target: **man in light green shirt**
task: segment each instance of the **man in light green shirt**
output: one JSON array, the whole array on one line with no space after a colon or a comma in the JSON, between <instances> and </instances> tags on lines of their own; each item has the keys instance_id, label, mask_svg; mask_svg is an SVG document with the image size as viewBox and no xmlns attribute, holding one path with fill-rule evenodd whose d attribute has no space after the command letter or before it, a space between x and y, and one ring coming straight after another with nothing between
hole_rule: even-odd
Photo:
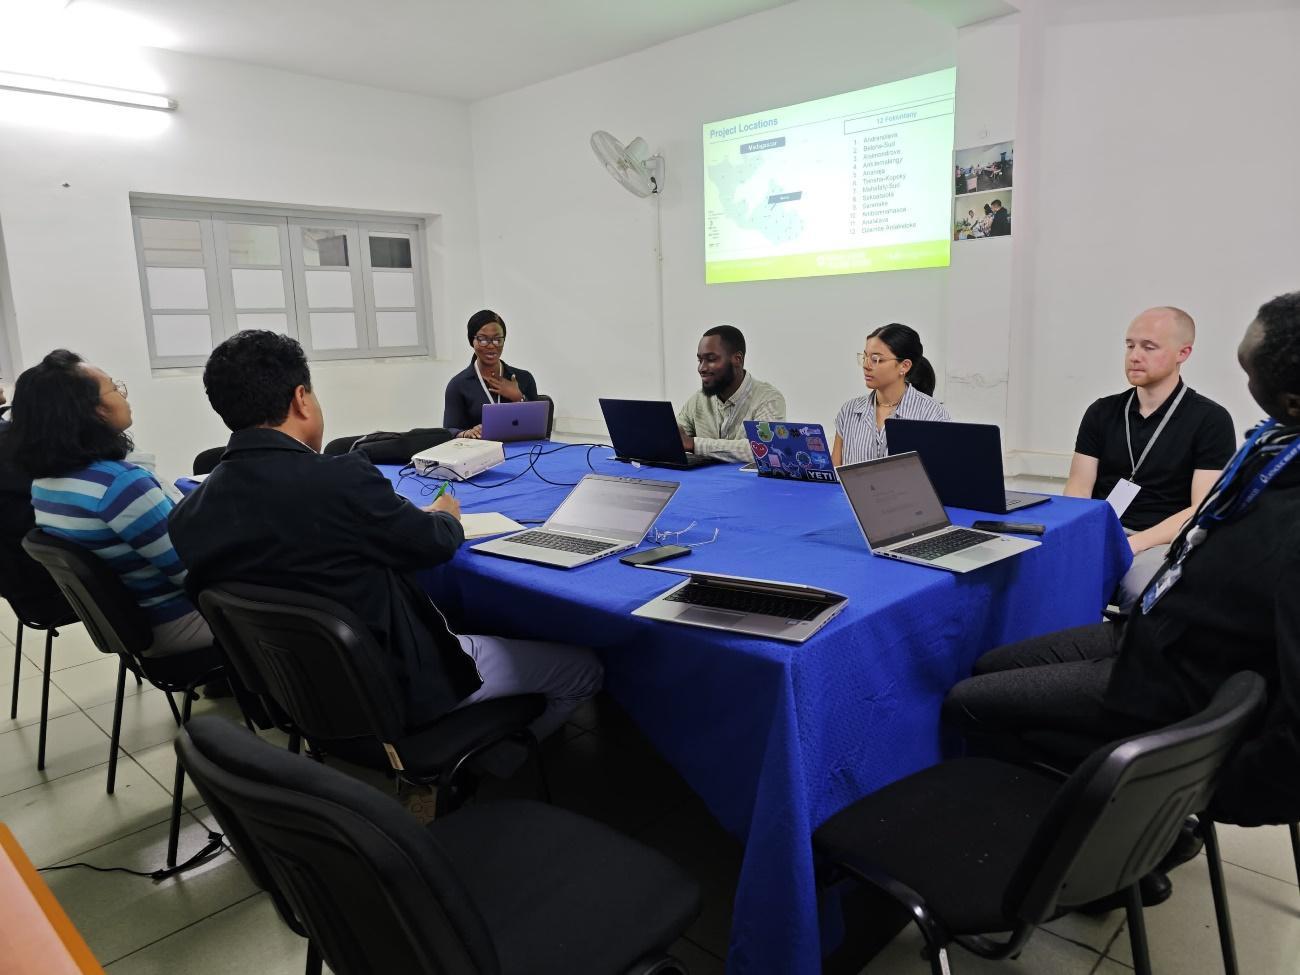
<instances>
[{"instance_id":1,"label":"man in light green shirt","mask_svg":"<svg viewBox=\"0 0 1300 975\"><path fill-rule=\"evenodd\" d=\"M698 456L715 460L749 462L752 456L743 426L745 420L785 420L786 406L783 395L773 386L750 375L744 367L746 348L744 335L734 326L720 325L706 330L697 347L697 371L701 379L701 389L690 397L677 416L685 450Z\"/></svg>"}]
</instances>

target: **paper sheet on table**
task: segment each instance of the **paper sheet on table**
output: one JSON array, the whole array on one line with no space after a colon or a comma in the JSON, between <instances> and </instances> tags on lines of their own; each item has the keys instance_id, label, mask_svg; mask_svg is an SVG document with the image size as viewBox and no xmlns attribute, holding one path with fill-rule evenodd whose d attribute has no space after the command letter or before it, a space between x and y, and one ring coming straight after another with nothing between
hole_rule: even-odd
<instances>
[{"instance_id":1,"label":"paper sheet on table","mask_svg":"<svg viewBox=\"0 0 1300 975\"><path fill-rule=\"evenodd\" d=\"M490 513L462 513L461 520L466 539L475 539L523 530L524 526L501 514L489 512Z\"/></svg>"}]
</instances>

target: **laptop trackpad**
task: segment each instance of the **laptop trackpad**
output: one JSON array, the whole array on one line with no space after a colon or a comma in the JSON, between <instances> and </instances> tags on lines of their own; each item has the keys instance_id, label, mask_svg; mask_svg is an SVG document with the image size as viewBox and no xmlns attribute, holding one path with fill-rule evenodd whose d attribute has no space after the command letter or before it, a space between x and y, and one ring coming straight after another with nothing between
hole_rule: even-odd
<instances>
[{"instance_id":1,"label":"laptop trackpad","mask_svg":"<svg viewBox=\"0 0 1300 975\"><path fill-rule=\"evenodd\" d=\"M721 610L695 607L684 608L675 618L681 622L717 626L726 626L733 625L743 619L746 614L730 612Z\"/></svg>"}]
</instances>

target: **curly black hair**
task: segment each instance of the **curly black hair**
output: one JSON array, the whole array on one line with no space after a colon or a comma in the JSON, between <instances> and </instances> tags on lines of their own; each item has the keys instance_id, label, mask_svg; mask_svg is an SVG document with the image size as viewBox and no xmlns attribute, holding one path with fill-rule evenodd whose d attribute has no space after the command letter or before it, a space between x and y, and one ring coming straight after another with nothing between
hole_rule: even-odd
<instances>
[{"instance_id":1,"label":"curly black hair","mask_svg":"<svg viewBox=\"0 0 1300 975\"><path fill-rule=\"evenodd\" d=\"M484 325L497 324L501 326L503 338L507 333L506 324L501 316L493 310L485 309L477 312L470 316L467 325L467 335L469 344L474 346L475 336Z\"/></svg>"},{"instance_id":2,"label":"curly black hair","mask_svg":"<svg viewBox=\"0 0 1300 975\"><path fill-rule=\"evenodd\" d=\"M1273 400L1285 393L1300 394L1300 291L1277 296L1259 308L1257 318L1263 327L1263 336L1255 355L1255 366L1267 396Z\"/></svg>"},{"instance_id":3,"label":"curly black hair","mask_svg":"<svg viewBox=\"0 0 1300 975\"><path fill-rule=\"evenodd\" d=\"M228 338L213 350L205 366L203 384L210 404L229 429L237 431L259 426L277 426L286 420L296 389L301 386L311 391L311 376L305 355L299 343L291 337L265 330L246 330Z\"/></svg>"},{"instance_id":4,"label":"curly black hair","mask_svg":"<svg viewBox=\"0 0 1300 975\"><path fill-rule=\"evenodd\" d=\"M16 380L11 415L12 424L5 441L5 452L21 470L31 477L61 477L83 469L99 460L123 460L134 446L128 433L115 431L100 414L101 395L98 381L86 371L82 357L65 349L57 349L45 356L40 363L24 371Z\"/></svg>"},{"instance_id":5,"label":"curly black hair","mask_svg":"<svg viewBox=\"0 0 1300 975\"><path fill-rule=\"evenodd\" d=\"M740 329L730 325L718 325L710 328L704 332L702 337L717 336L729 356L737 353L746 355L746 340Z\"/></svg>"}]
</instances>

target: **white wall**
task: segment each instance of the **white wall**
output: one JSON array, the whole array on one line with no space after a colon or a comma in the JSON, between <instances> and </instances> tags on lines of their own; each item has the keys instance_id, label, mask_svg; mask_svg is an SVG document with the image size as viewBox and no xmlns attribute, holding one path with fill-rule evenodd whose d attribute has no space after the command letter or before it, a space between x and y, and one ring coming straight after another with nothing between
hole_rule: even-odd
<instances>
[{"instance_id":1,"label":"white wall","mask_svg":"<svg viewBox=\"0 0 1300 975\"><path fill-rule=\"evenodd\" d=\"M598 395L658 397L653 203L629 195L604 174L587 144L592 130L609 129L625 141L638 134L666 157L667 175L662 204L668 395L678 404L695 389L694 352L700 333L723 321L741 327L749 342L748 368L784 390L792 418L830 423L841 403L862 391L861 375L853 358L869 329L895 319L918 327L943 383L946 270L931 270L708 286L703 281L702 123L864 87L953 65L957 31L910 7L881 0L802 0L570 75L477 103L471 108L486 300L511 325L509 359L536 371L541 388L556 395L558 422L572 430L600 430Z\"/></svg>"},{"instance_id":2,"label":"white wall","mask_svg":"<svg viewBox=\"0 0 1300 975\"><path fill-rule=\"evenodd\" d=\"M181 106L174 118L7 92L0 102L0 207L22 362L29 366L52 347L68 346L129 384L138 448L157 454L163 473L187 472L197 450L223 442L228 434L208 407L197 371L153 376L148 361L127 194L137 192L438 215L430 230L432 308L441 362L423 359L315 364L313 371L327 414L327 436L440 423L445 379L463 366L464 320L482 301L468 110L464 105L218 61L153 52L150 67Z\"/></svg>"},{"instance_id":3,"label":"white wall","mask_svg":"<svg viewBox=\"0 0 1300 975\"><path fill-rule=\"evenodd\" d=\"M1235 347L1259 304L1278 293L1300 288L1299 180L1300 5L1187 3L1135 2L1076 5L1043 27L1041 96L1032 123L1036 155L1029 162L1035 177L1032 274L1014 284L1028 295L1030 326L1026 333L1028 370L1012 386L1012 412L1023 417L1025 436L1018 446L1035 451L1069 453L1081 412L1095 397L1123 389L1122 344L1124 330L1135 313L1150 305L1173 304L1191 311L1199 326L1196 349L1184 372L1189 384L1227 406L1242 429L1259 419L1235 360ZM1017 145L1017 205L1024 206L1019 180L1023 154Z\"/></svg>"}]
</instances>

